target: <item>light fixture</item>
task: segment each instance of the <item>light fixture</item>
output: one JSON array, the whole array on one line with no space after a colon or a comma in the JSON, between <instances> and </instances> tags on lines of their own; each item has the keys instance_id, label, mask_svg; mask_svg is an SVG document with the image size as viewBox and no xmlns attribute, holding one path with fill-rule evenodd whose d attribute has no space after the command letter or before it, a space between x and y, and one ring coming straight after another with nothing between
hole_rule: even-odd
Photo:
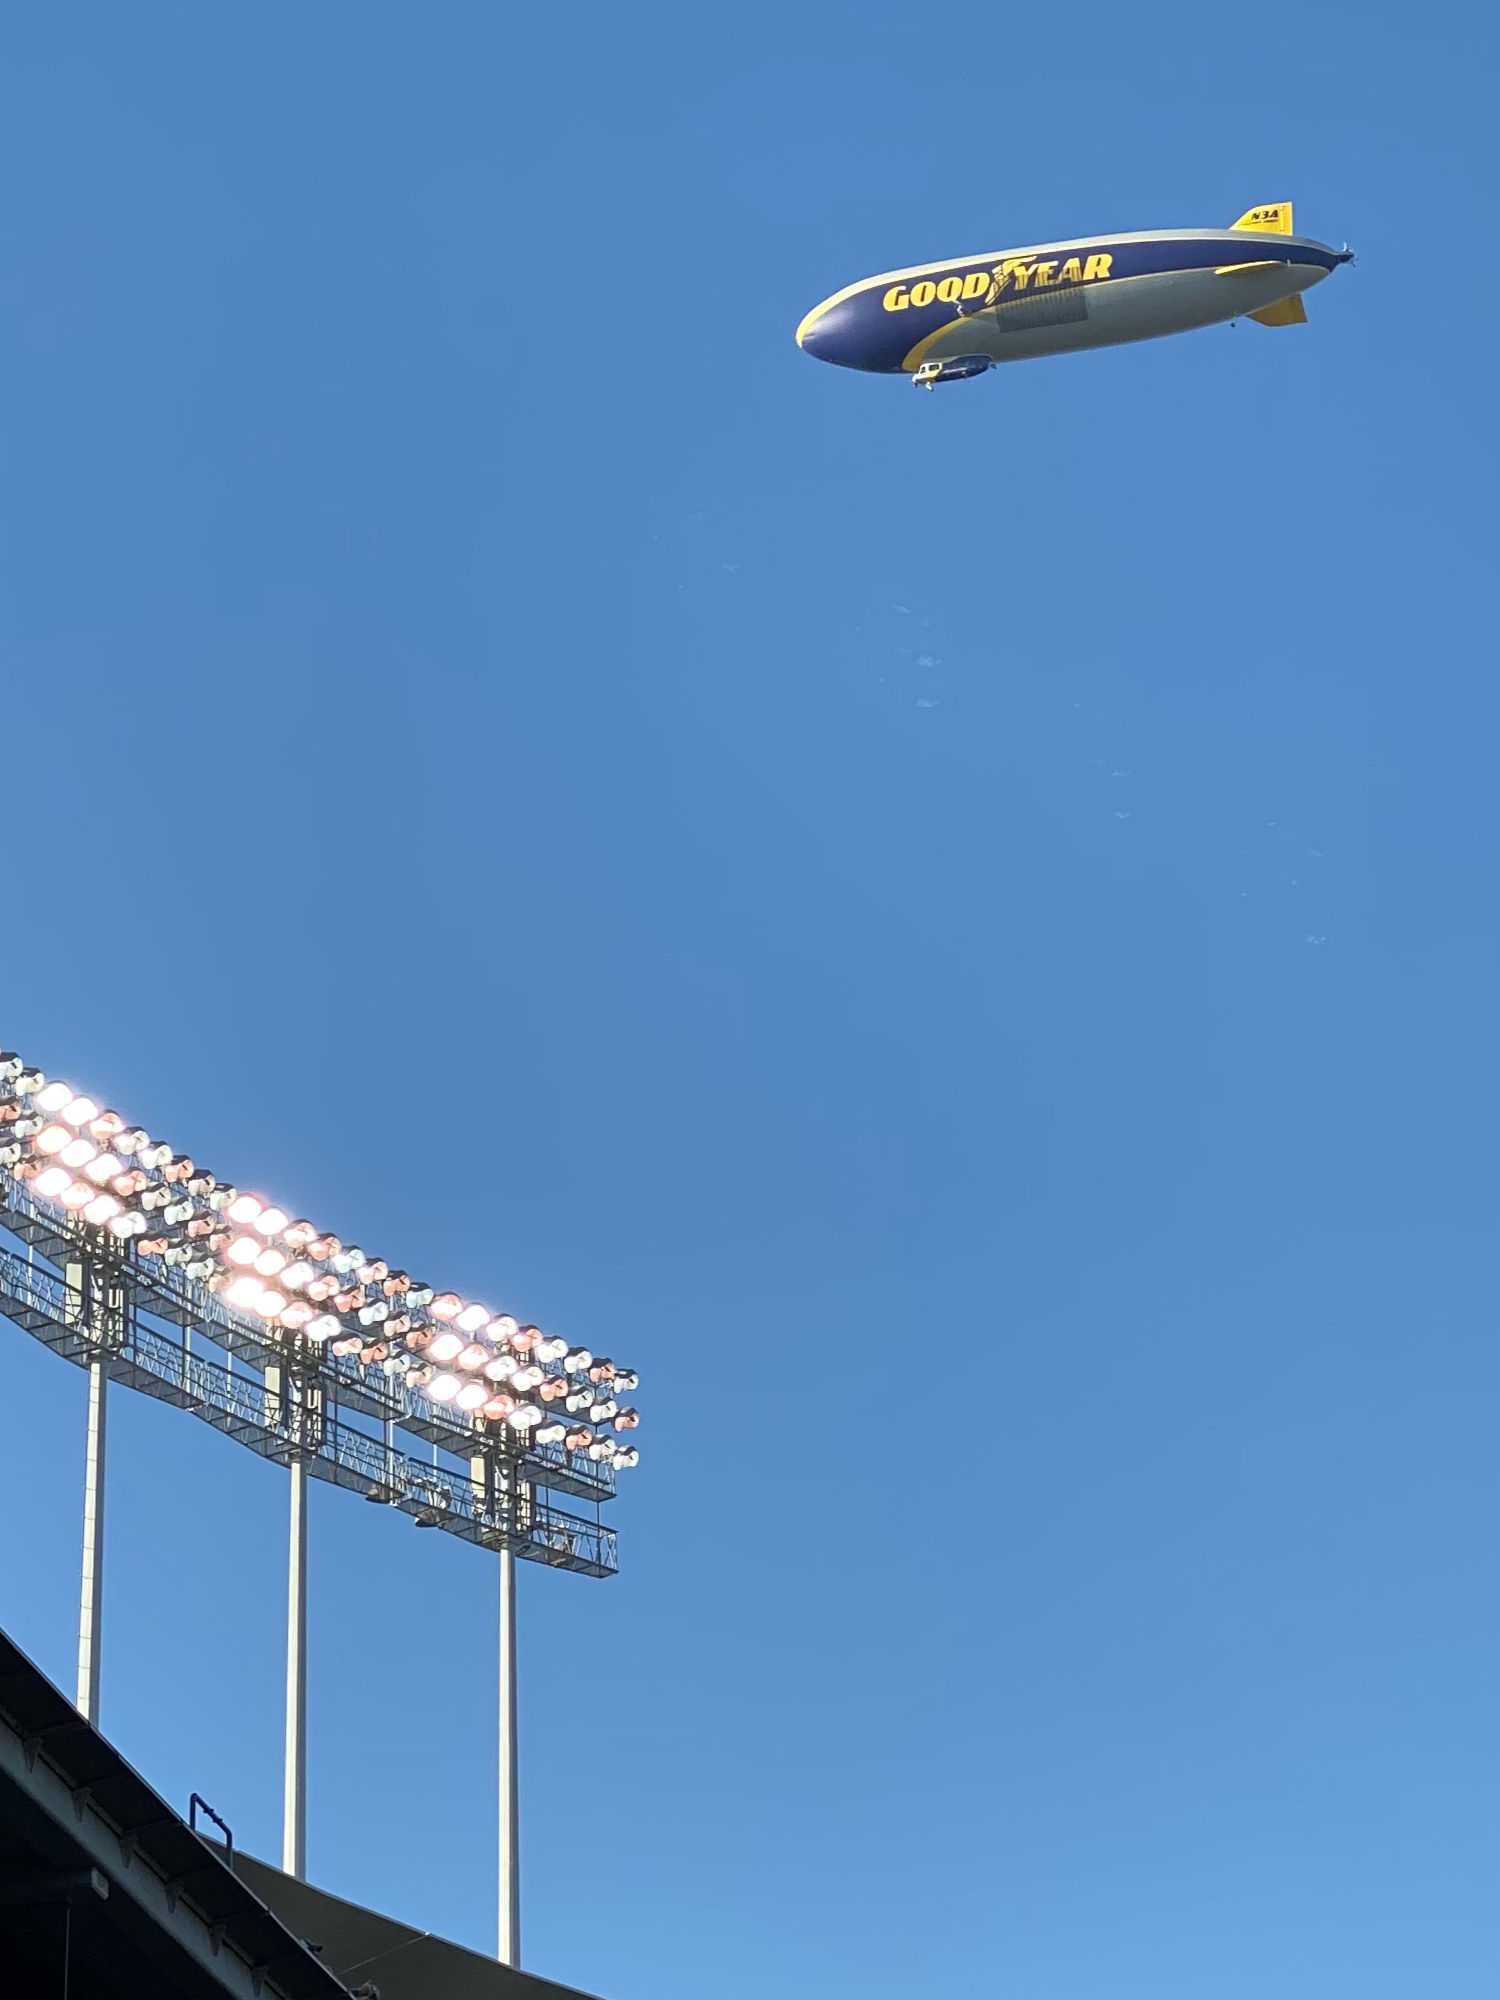
<instances>
[{"instance_id":1,"label":"light fixture","mask_svg":"<svg viewBox=\"0 0 1500 2000\"><path fill-rule=\"evenodd\" d=\"M453 1291L440 1291L261 1196L241 1191L91 1097L0 1051L0 1210L7 1190L21 1184L79 1220L54 1224L65 1242L69 1226L86 1225L135 1248L141 1261L135 1281L149 1317L150 1286L170 1285L174 1318L197 1297L202 1310L214 1295L223 1303L202 1319L209 1338L228 1340L221 1318L225 1307L267 1327L261 1339L294 1335L339 1355L339 1379L350 1386L368 1369L362 1394L387 1400L355 1406L375 1415L391 1408L430 1412L417 1434L444 1448L443 1404L454 1405L446 1448L462 1459L474 1449L465 1418L474 1411L516 1437L506 1449L517 1468L525 1468L528 1452L563 1447L573 1458L568 1479L587 1482L623 1451L607 1433L637 1428L640 1414L617 1401L638 1385L635 1372ZM536 1485L545 1491L547 1461L538 1459ZM580 1455L592 1451L593 1475Z\"/></svg>"}]
</instances>

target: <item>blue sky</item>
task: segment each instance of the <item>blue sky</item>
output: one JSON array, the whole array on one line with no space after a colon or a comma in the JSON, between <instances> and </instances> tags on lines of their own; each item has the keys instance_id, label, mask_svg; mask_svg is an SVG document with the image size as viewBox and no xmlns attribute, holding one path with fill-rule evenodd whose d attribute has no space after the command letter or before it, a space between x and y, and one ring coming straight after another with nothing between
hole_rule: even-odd
<instances>
[{"instance_id":1,"label":"blue sky","mask_svg":"<svg viewBox=\"0 0 1500 2000\"><path fill-rule=\"evenodd\" d=\"M993 1993L1021 2000L1401 2000L1492 1995L1500 1954L1492 1230L1497 1018L1494 616L1490 10L944 7L927 26L896 6L418 8L329 0L315 9L57 5L11 23L0 135L0 354L8 387L0 543L10 945L0 966L0 1039L327 1226L639 1366L642 1462L617 1504L623 1574L607 1585L526 1570L521 1601L526 1962L614 2000ZM494 1572L485 1557L322 1487L313 1493L312 1877L480 1947L493 1940ZM104 1723L178 1804L199 1789L256 1852L278 1851L285 1476L183 1417L120 1394L112 1419ZM1238 328L1003 372L935 396L815 365L790 338L807 307L867 271L1082 232L1215 222L1290 196L1302 231L1357 248L1293 332ZM65 1685L72 1676L84 1379L2 1328L0 1620Z\"/></svg>"}]
</instances>

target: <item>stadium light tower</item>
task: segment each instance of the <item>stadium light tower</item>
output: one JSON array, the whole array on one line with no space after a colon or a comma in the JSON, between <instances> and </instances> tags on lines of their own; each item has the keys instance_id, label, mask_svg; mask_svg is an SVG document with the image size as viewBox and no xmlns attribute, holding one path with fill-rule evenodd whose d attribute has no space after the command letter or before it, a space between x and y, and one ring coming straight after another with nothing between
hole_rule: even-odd
<instances>
[{"instance_id":1,"label":"stadium light tower","mask_svg":"<svg viewBox=\"0 0 1500 2000\"><path fill-rule=\"evenodd\" d=\"M230 1185L89 1097L0 1050L0 1227L24 1246L25 1256L0 1245L0 1312L90 1374L78 1707L97 1721L100 1685L106 1398L110 1379L174 1403L289 1469L291 1490L283 1869L301 1878L305 1865L307 1477L321 1477L497 1553L499 1560L499 1959L517 1967L520 1955L515 1567L517 1557L600 1578L616 1572L615 1534L600 1519L618 1472L635 1465L635 1371L451 1291L440 1291L263 1198ZM557 1494L585 1503L592 1515L561 1508ZM192 1346L198 1332L224 1357Z\"/></svg>"}]
</instances>

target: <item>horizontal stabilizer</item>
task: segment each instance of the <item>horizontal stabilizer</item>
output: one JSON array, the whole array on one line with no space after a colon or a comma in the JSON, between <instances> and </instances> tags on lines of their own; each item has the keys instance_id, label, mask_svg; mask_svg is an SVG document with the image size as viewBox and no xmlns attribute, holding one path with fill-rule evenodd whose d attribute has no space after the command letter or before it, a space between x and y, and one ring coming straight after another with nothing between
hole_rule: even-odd
<instances>
[{"instance_id":1,"label":"horizontal stabilizer","mask_svg":"<svg viewBox=\"0 0 1500 2000\"><path fill-rule=\"evenodd\" d=\"M1231 227L1235 229L1265 233L1293 234L1293 206L1291 202L1262 204L1253 208L1240 217Z\"/></svg>"},{"instance_id":2,"label":"horizontal stabilizer","mask_svg":"<svg viewBox=\"0 0 1500 2000\"><path fill-rule=\"evenodd\" d=\"M1260 324L1270 327L1279 327L1306 323L1307 317L1301 294L1295 295L1249 314L1248 317Z\"/></svg>"}]
</instances>

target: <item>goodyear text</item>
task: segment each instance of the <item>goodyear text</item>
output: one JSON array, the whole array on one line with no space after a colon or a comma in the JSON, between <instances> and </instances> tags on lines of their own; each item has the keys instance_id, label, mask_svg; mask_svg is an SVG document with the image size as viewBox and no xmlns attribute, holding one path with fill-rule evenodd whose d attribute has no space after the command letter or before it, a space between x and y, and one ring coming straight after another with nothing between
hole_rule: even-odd
<instances>
[{"instance_id":1,"label":"goodyear text","mask_svg":"<svg viewBox=\"0 0 1500 2000\"><path fill-rule=\"evenodd\" d=\"M992 304L1004 294L1098 282L1109 279L1113 256L1096 253L1085 258L1071 257L1065 259L1007 258L992 269L950 274L934 280L924 279L910 285L894 284L885 292L882 303L887 312L926 307L935 301L953 304L961 299Z\"/></svg>"}]
</instances>

